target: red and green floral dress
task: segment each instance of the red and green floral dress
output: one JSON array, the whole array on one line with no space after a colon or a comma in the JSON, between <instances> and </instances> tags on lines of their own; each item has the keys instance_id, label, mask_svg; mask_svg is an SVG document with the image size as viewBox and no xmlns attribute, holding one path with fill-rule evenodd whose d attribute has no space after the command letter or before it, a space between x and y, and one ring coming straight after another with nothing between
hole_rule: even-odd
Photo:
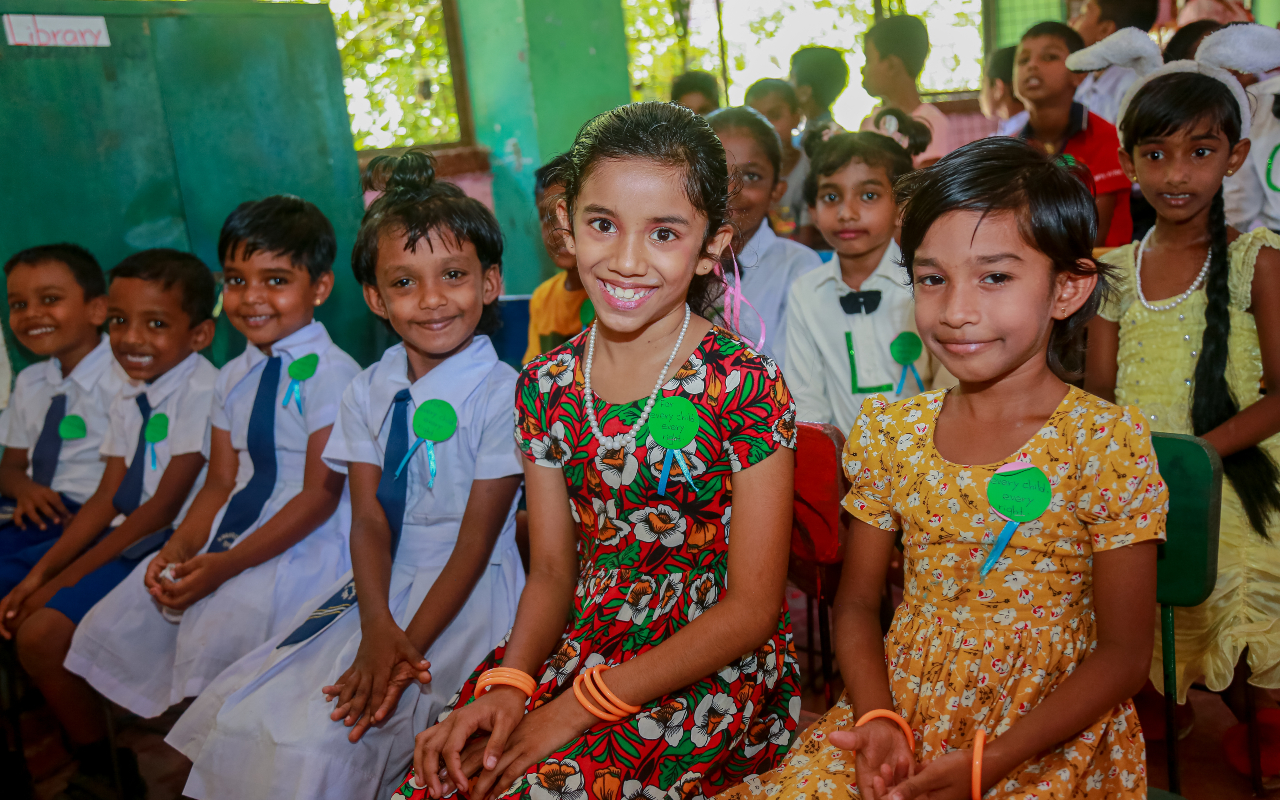
<instances>
[{"instance_id":1,"label":"red and green floral dress","mask_svg":"<svg viewBox=\"0 0 1280 800\"><path fill-rule=\"evenodd\" d=\"M775 363L723 329L714 327L659 395L686 397L700 417L696 438L682 450L693 484L674 461L665 496L657 491L666 452L644 427L633 446L607 452L593 434L584 411L585 333L528 363L516 387L517 444L536 464L563 469L579 536L580 569L572 618L556 653L546 662L528 709L536 708L571 688L573 677L596 664L617 665L662 643L725 596L733 473L756 464L781 447L795 447L795 406ZM800 686L789 615L780 608L776 632L763 646L682 690L650 702L635 716L613 723L599 723L534 767L505 794L538 800L693 800L707 797L777 765L790 743L800 711ZM597 419L606 437L627 431L639 416L647 399L614 406L596 398ZM458 695L469 703L480 673L502 662L502 645L470 677ZM411 798L414 794L407 778L398 793Z\"/></svg>"}]
</instances>

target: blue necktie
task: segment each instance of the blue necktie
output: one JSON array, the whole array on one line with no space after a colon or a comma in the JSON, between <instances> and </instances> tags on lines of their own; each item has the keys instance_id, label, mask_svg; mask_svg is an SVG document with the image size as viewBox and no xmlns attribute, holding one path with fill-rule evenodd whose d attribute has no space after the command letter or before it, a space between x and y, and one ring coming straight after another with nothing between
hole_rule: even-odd
<instances>
[{"instance_id":1,"label":"blue necktie","mask_svg":"<svg viewBox=\"0 0 1280 800\"><path fill-rule=\"evenodd\" d=\"M257 520L275 487L277 474L275 443L275 413L282 359L277 355L266 360L260 379L248 426L248 450L254 469L253 474L246 486L231 498L208 552L215 553L228 550L245 530Z\"/></svg>"},{"instance_id":2,"label":"blue necktie","mask_svg":"<svg viewBox=\"0 0 1280 800\"><path fill-rule=\"evenodd\" d=\"M67 398L65 394L59 394L52 397L41 432L31 453L32 480L39 485L50 486L56 471L62 443L59 427L66 414Z\"/></svg>"},{"instance_id":3,"label":"blue necktie","mask_svg":"<svg viewBox=\"0 0 1280 800\"><path fill-rule=\"evenodd\" d=\"M408 388L399 391L395 396L392 408L392 417L382 473L376 493L377 498L383 508L392 534L391 551L393 561L401 536L407 499L407 480L395 480L394 473L408 451L408 401L412 398ZM350 580L326 601L278 645L277 649L306 641L329 625L347 608L356 602L355 580Z\"/></svg>"},{"instance_id":4,"label":"blue necktie","mask_svg":"<svg viewBox=\"0 0 1280 800\"><path fill-rule=\"evenodd\" d=\"M151 413L151 407L145 391L136 397L137 404L142 417L138 440L133 459L113 499L113 505L120 514L131 515L140 505L143 486L147 440L145 436L147 424Z\"/></svg>"}]
</instances>

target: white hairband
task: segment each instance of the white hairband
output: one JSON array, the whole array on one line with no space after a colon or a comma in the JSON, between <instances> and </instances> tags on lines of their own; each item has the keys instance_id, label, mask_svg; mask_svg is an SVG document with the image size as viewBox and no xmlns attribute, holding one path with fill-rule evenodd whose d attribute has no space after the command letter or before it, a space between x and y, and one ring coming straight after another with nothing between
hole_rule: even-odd
<instances>
[{"instance_id":1,"label":"white hairband","mask_svg":"<svg viewBox=\"0 0 1280 800\"><path fill-rule=\"evenodd\" d=\"M1165 75L1184 72L1201 74L1219 81L1230 90L1240 110L1243 137L1247 137L1251 127L1252 118L1248 96L1239 82L1228 70L1243 72L1261 72L1280 67L1280 30L1257 24L1233 24L1211 33L1202 40L1194 60L1180 60L1164 64L1159 47L1146 33L1136 28L1124 28L1102 40L1069 56L1065 65L1073 71L1095 71L1115 65L1133 69L1139 75L1125 93L1119 105L1117 127L1124 118L1127 108L1140 89L1152 80Z\"/></svg>"}]
</instances>

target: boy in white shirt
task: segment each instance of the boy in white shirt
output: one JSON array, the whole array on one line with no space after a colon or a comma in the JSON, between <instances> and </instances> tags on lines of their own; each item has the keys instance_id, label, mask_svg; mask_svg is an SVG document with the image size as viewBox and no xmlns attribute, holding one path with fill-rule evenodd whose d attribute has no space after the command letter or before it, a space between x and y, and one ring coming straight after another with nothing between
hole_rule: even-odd
<instances>
[{"instance_id":1,"label":"boy in white shirt","mask_svg":"<svg viewBox=\"0 0 1280 800\"><path fill-rule=\"evenodd\" d=\"M99 485L58 539L32 567L26 578L0 602L0 636L16 638L20 660L61 722L81 767L73 782L87 791L111 789L111 757L100 699L85 682L62 667L74 630L89 609L124 579L145 557L161 547L185 512L205 467L209 415L217 369L197 352L213 341L216 286L212 273L197 257L179 251L159 249L132 254L112 270L108 302L108 328L112 352L130 379L109 407L109 427L100 450L106 465ZM133 754L121 752L121 780L132 795L143 787Z\"/></svg>"},{"instance_id":2,"label":"boy in white shirt","mask_svg":"<svg viewBox=\"0 0 1280 800\"><path fill-rule=\"evenodd\" d=\"M832 423L844 431L852 430L866 395L885 394L891 401L939 386L943 371L923 347L915 328L913 297L894 237L898 216L892 190L893 181L913 169L911 156L928 146L928 129L901 111L892 108L881 115L896 115L900 131L909 142L906 150L893 139L875 132L842 133L831 137L811 151L812 168L806 183L806 196L814 222L837 253L831 261L794 281L788 303L787 382L797 406L797 420Z\"/></svg>"},{"instance_id":3,"label":"boy in white shirt","mask_svg":"<svg viewBox=\"0 0 1280 800\"><path fill-rule=\"evenodd\" d=\"M345 479L320 461L344 388L360 367L333 343L313 312L331 293L336 244L331 224L315 206L296 197L277 196L240 205L225 222L218 246L224 277L224 308L230 322L250 343L244 352L221 368L215 385L208 474L186 517L156 557L143 563L92 610L78 627L65 663L107 698L146 718L158 715L171 705L196 694L224 668L283 628L317 591L347 569Z\"/></svg>"},{"instance_id":4,"label":"boy in white shirt","mask_svg":"<svg viewBox=\"0 0 1280 800\"><path fill-rule=\"evenodd\" d=\"M1070 19L1069 25L1080 34L1087 48L1125 27L1135 27L1147 33L1155 24L1159 8L1159 0L1085 0L1079 7L1078 13ZM1090 111L1118 127L1120 122L1117 118L1120 100L1138 76L1135 71L1115 64L1105 69L1089 73L1076 89L1074 100L1084 105Z\"/></svg>"},{"instance_id":5,"label":"boy in white shirt","mask_svg":"<svg viewBox=\"0 0 1280 800\"><path fill-rule=\"evenodd\" d=\"M32 547L50 547L70 518L97 488L105 468L98 453L107 429L108 407L125 382L125 375L113 357L108 339L100 330L107 317L106 282L96 259L86 250L70 243L34 247L16 254L5 263L10 326L18 342L44 360L20 371L8 406L0 418L0 495L6 522L0 526L0 555L12 556ZM0 566L0 593L7 594L25 577L26 569L43 555L43 549Z\"/></svg>"}]
</instances>

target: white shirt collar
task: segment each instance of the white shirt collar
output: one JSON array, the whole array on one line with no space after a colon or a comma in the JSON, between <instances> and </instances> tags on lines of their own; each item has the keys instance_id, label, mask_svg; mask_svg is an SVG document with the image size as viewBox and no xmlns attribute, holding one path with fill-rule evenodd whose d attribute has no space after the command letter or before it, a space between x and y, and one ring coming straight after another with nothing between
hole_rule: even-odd
<instances>
[{"instance_id":1,"label":"white shirt collar","mask_svg":"<svg viewBox=\"0 0 1280 800\"><path fill-rule=\"evenodd\" d=\"M273 356L288 356L289 362L312 353L322 354L333 343L323 324L313 319L310 323L273 344L271 348ZM255 345L248 345L245 352L249 370L268 357Z\"/></svg>"},{"instance_id":2,"label":"white shirt collar","mask_svg":"<svg viewBox=\"0 0 1280 800\"><path fill-rule=\"evenodd\" d=\"M763 256L778 238L765 219L761 224L757 231L743 247L742 251L738 256L739 265L743 269L749 269L759 266L762 262Z\"/></svg>"},{"instance_id":3,"label":"white shirt collar","mask_svg":"<svg viewBox=\"0 0 1280 800\"><path fill-rule=\"evenodd\" d=\"M203 356L197 352L193 352L177 365L149 384L132 380L128 381L122 391L122 397L132 399L145 392L151 408L155 409L177 390L187 384Z\"/></svg>"},{"instance_id":4,"label":"white shirt collar","mask_svg":"<svg viewBox=\"0 0 1280 800\"><path fill-rule=\"evenodd\" d=\"M909 287L905 284L906 272L898 263L901 256L900 248L895 240L891 240L875 270L863 282L863 290L875 287L868 284L874 280L881 285L886 281L903 290L909 291ZM855 291L843 281L838 255L833 255L827 265L827 273L822 282L833 281L837 284L837 293L841 295Z\"/></svg>"},{"instance_id":5,"label":"white shirt collar","mask_svg":"<svg viewBox=\"0 0 1280 800\"><path fill-rule=\"evenodd\" d=\"M54 387L64 386L64 381L73 380L84 390L90 391L97 385L102 377L115 363L115 358L110 346L109 337L105 334L101 334L99 342L73 369L64 380L60 361L55 357L45 362L45 380Z\"/></svg>"},{"instance_id":6,"label":"white shirt collar","mask_svg":"<svg viewBox=\"0 0 1280 800\"><path fill-rule=\"evenodd\" d=\"M370 387L370 403L372 412L383 417L389 412L395 396L401 389L409 388L415 407L430 399L443 399L458 410L466 399L492 370L498 362L497 354L488 336L477 334L466 348L447 359L410 385L408 377L408 361L403 343L391 347L383 355Z\"/></svg>"}]
</instances>

